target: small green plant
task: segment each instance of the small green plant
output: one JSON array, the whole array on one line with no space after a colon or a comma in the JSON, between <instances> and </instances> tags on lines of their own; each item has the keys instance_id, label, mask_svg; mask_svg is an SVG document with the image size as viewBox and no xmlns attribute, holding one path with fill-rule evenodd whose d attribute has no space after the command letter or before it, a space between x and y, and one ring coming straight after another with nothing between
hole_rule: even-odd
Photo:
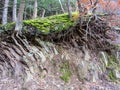
<instances>
[{"instance_id":1,"label":"small green plant","mask_svg":"<svg viewBox=\"0 0 120 90\"><path fill-rule=\"evenodd\" d=\"M69 68L69 64L70 63L66 62L62 65L60 72L61 70L62 76L60 76L61 79L67 83L68 82L69 82L71 75L71 73Z\"/></svg>"},{"instance_id":2,"label":"small green plant","mask_svg":"<svg viewBox=\"0 0 120 90\"><path fill-rule=\"evenodd\" d=\"M109 75L110 80L115 81L116 80L116 76L114 74L112 70L110 71L108 77Z\"/></svg>"},{"instance_id":3,"label":"small green plant","mask_svg":"<svg viewBox=\"0 0 120 90\"><path fill-rule=\"evenodd\" d=\"M114 68L115 70L118 66L118 63L117 58L113 55L108 55L108 66L106 67L113 69Z\"/></svg>"},{"instance_id":4,"label":"small green plant","mask_svg":"<svg viewBox=\"0 0 120 90\"><path fill-rule=\"evenodd\" d=\"M108 76L111 81L116 81L117 79L114 73L114 69L115 71L118 67L119 68L118 60L117 59L115 55L108 55L110 54L107 55L108 59L108 64L107 68L111 69L110 70L108 73Z\"/></svg>"}]
</instances>

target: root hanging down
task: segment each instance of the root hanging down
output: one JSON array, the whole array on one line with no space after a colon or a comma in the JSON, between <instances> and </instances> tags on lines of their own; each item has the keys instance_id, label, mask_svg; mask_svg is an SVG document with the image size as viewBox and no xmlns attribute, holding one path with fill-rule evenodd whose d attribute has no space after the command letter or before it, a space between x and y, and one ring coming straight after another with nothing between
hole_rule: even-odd
<instances>
[{"instance_id":1,"label":"root hanging down","mask_svg":"<svg viewBox=\"0 0 120 90\"><path fill-rule=\"evenodd\" d=\"M46 35L47 34L41 34L41 33L36 36L37 37L41 39L42 40L44 40L56 43L56 44L60 44L64 45L68 44L68 46L76 47L78 48L85 45L88 48L92 50L107 50L113 48L113 47L108 41L108 39L112 39L113 38L109 38L109 36L105 33L108 31L113 31L111 27L108 24L108 23L98 16L96 15L92 16L88 18L87 16L88 19L85 19L82 23L80 27L79 21L75 26L69 28L69 30L65 30L58 32L53 32ZM26 35L28 39L29 39L30 36ZM29 33L28 33L29 35L31 34Z\"/></svg>"},{"instance_id":2,"label":"root hanging down","mask_svg":"<svg viewBox=\"0 0 120 90\"><path fill-rule=\"evenodd\" d=\"M13 33L11 37L13 40L16 46L17 45L18 46L24 55L26 55L26 54L25 50L26 49L28 52L29 50L27 46L29 46L25 44L27 43L25 42L19 37L18 33ZM19 41L23 43L22 44L19 44ZM24 50L24 46L25 48ZM16 37L17 37L17 38L16 39ZM23 47L22 45L23 44Z\"/></svg>"},{"instance_id":3,"label":"root hanging down","mask_svg":"<svg viewBox=\"0 0 120 90\"><path fill-rule=\"evenodd\" d=\"M77 80L82 80L83 82L83 76L82 78L80 77L82 70L81 72L77 71L82 69L81 68L80 63L79 65L77 64L82 62L81 66L82 65L84 60L87 63L92 62L89 66L93 65L94 63L99 65L102 62L98 63L99 59L96 58L97 54L96 52L91 50L97 50L97 52L102 51L107 51L111 50L112 46L108 40L109 39L113 39L114 34L112 28L103 20L97 16L91 16L87 19L83 19L85 20L81 22L83 23L77 23L72 27L71 27L67 30L65 30L57 32L52 32L48 34L39 33L33 37L33 33L27 32L26 33L22 32L22 35L17 34L19 33L15 33L9 34L7 35L3 33L5 36L1 39L0 48L0 70L1 74L0 77L10 77L12 80L14 76L16 81L17 82L21 83L21 88L24 84L26 85L28 84L27 88L28 87L30 86L28 81L36 81L35 86L40 80L44 80L42 78L47 76L48 75L52 76L52 71L56 70L56 66L61 72L61 68L65 66L65 68L67 64L70 64L71 68L73 72L76 70L75 74L77 74L76 78L77 77L81 78L79 79L74 79ZM91 75L90 69L88 69L88 74L86 74L86 70L84 75L90 75ZM98 75L101 75L100 80L103 75L99 72L100 68L99 70L98 68ZM65 69L68 73L69 75L69 66L67 69ZM57 71L53 72L53 75L56 75L60 78L57 74L54 73ZM88 76L88 79L84 79L89 81L90 76ZM85 64L85 69L88 64ZM38 86L41 86L41 81L40 83ZM84 72L84 68L82 66L83 70ZM96 53L91 53L91 52L95 52ZM90 56L87 55L90 53ZM34 31L34 27L32 31ZM73 73L70 72L72 75ZM61 75L62 73L58 74ZM45 79L48 80L48 78ZM88 49L85 48L87 47ZM103 58L104 59L105 55ZM77 67L80 66L79 68ZM46 82L45 85L46 87ZM13 85L8 85L11 86Z\"/></svg>"}]
</instances>

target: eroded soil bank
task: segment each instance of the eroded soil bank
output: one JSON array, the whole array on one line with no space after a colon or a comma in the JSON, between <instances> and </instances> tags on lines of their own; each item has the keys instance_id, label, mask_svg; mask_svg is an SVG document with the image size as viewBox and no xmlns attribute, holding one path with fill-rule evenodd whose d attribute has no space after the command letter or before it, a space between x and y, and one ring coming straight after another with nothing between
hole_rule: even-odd
<instances>
[{"instance_id":1,"label":"eroded soil bank","mask_svg":"<svg viewBox=\"0 0 120 90\"><path fill-rule=\"evenodd\" d=\"M15 36L17 35L11 36L11 32L7 31L3 31L0 35L0 90L120 90L120 69L119 46L119 34L112 30L112 28L105 23L105 22L100 19L92 17L90 22L87 21L83 22L82 27L78 22L75 26L71 27L67 30L58 32L54 32L46 34L38 34L37 36L33 35L32 31L25 32L24 31L22 35Z\"/></svg>"},{"instance_id":2,"label":"eroded soil bank","mask_svg":"<svg viewBox=\"0 0 120 90\"><path fill-rule=\"evenodd\" d=\"M98 52L92 51L83 47L81 49L77 48L69 47L69 48L64 46L64 47L53 44L53 43L42 41L39 39L36 40L39 41L40 46L37 46L30 44L27 45L29 52L24 48L22 51L18 46L17 46L11 43L5 41L1 41L0 48L0 73L1 71L0 78L0 90L82 90L94 90L92 89L99 90L120 90L119 84L120 76L119 70L120 70L119 64L120 64L119 60L114 57L114 56L110 55L105 52Z\"/></svg>"}]
</instances>

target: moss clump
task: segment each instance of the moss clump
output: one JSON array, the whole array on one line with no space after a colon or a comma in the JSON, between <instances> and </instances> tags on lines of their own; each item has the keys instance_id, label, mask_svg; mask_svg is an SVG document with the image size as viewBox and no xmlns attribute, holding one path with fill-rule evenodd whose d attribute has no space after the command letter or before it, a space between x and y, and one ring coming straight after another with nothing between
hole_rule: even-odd
<instances>
[{"instance_id":1,"label":"moss clump","mask_svg":"<svg viewBox=\"0 0 120 90\"><path fill-rule=\"evenodd\" d=\"M45 33L55 32L59 31L66 30L73 25L73 21L70 19L69 18L67 14L59 14L61 15L56 15L44 18L40 19L28 20L24 21L24 26L31 26L36 28L38 32L44 33L47 34Z\"/></svg>"},{"instance_id":2,"label":"moss clump","mask_svg":"<svg viewBox=\"0 0 120 90\"><path fill-rule=\"evenodd\" d=\"M115 81L117 80L115 75L114 74L112 70L111 70L108 75L110 79L110 80Z\"/></svg>"},{"instance_id":3,"label":"moss clump","mask_svg":"<svg viewBox=\"0 0 120 90\"><path fill-rule=\"evenodd\" d=\"M102 67L106 68L104 69L104 73L106 69L107 70L108 74L107 72L108 80L115 82L117 81L117 79L116 72L114 72L120 68L119 66L119 62L114 54L114 52L110 53L112 54L104 53L105 57L104 55L105 58L103 58L107 60L103 60L106 62L104 66Z\"/></svg>"},{"instance_id":4,"label":"moss clump","mask_svg":"<svg viewBox=\"0 0 120 90\"><path fill-rule=\"evenodd\" d=\"M108 61L108 65L105 67L109 68L108 76L110 80L111 81L115 81L113 82L117 81L117 79L114 71L119 68L119 64L117 59L115 55L111 55L107 54Z\"/></svg>"},{"instance_id":5,"label":"moss clump","mask_svg":"<svg viewBox=\"0 0 120 90\"><path fill-rule=\"evenodd\" d=\"M113 69L115 69L119 67L118 64L117 58L113 55L108 55L108 66L106 67Z\"/></svg>"},{"instance_id":6,"label":"moss clump","mask_svg":"<svg viewBox=\"0 0 120 90\"><path fill-rule=\"evenodd\" d=\"M28 31L32 28L36 29L35 30L36 32L36 30L41 33L46 34L47 34L51 32L55 32L59 31L66 30L72 26L73 26L73 22L75 22L69 18L68 15L69 14L62 14L58 15L55 15L43 18L40 18L28 20L24 20L23 23L23 30ZM15 26L15 25L14 21L13 23L9 23L5 25L0 25L0 29L5 30L13 30Z\"/></svg>"},{"instance_id":7,"label":"moss clump","mask_svg":"<svg viewBox=\"0 0 120 90\"><path fill-rule=\"evenodd\" d=\"M11 23L9 23L4 25L0 25L0 29L8 31L6 30L13 30L15 26L15 23L13 22Z\"/></svg>"},{"instance_id":8,"label":"moss clump","mask_svg":"<svg viewBox=\"0 0 120 90\"><path fill-rule=\"evenodd\" d=\"M69 64L70 63L66 62L62 65L60 72L61 70L62 76L60 76L61 79L67 83L68 82L69 82L71 75L71 73L69 68Z\"/></svg>"}]
</instances>

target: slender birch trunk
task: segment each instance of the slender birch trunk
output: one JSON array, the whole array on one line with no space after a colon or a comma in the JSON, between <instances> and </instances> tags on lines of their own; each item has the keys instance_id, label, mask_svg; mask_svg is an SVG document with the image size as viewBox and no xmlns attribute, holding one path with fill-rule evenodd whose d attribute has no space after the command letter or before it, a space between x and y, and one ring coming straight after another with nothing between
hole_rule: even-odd
<instances>
[{"instance_id":1,"label":"slender birch trunk","mask_svg":"<svg viewBox=\"0 0 120 90\"><path fill-rule=\"evenodd\" d=\"M60 5L63 13L65 13L65 11L61 2L61 0L59 0Z\"/></svg>"},{"instance_id":2,"label":"slender birch trunk","mask_svg":"<svg viewBox=\"0 0 120 90\"><path fill-rule=\"evenodd\" d=\"M45 15L45 9L43 9L42 16L43 19Z\"/></svg>"},{"instance_id":3,"label":"slender birch trunk","mask_svg":"<svg viewBox=\"0 0 120 90\"><path fill-rule=\"evenodd\" d=\"M81 5L80 0L77 0L78 6L78 10L80 15L82 13L82 9Z\"/></svg>"},{"instance_id":4,"label":"slender birch trunk","mask_svg":"<svg viewBox=\"0 0 120 90\"><path fill-rule=\"evenodd\" d=\"M37 18L37 12L38 4L37 0L34 0L34 8L33 15L33 19L36 18Z\"/></svg>"},{"instance_id":5,"label":"slender birch trunk","mask_svg":"<svg viewBox=\"0 0 120 90\"><path fill-rule=\"evenodd\" d=\"M9 0L5 0L4 5L2 18L2 23L3 25L7 23L7 21L8 9Z\"/></svg>"},{"instance_id":6,"label":"slender birch trunk","mask_svg":"<svg viewBox=\"0 0 120 90\"><path fill-rule=\"evenodd\" d=\"M70 2L70 0L67 0L67 4L69 17L72 18L72 12Z\"/></svg>"},{"instance_id":7,"label":"slender birch trunk","mask_svg":"<svg viewBox=\"0 0 120 90\"><path fill-rule=\"evenodd\" d=\"M14 0L13 3L13 7L12 18L13 22L16 22L17 18L17 0Z\"/></svg>"},{"instance_id":8,"label":"slender birch trunk","mask_svg":"<svg viewBox=\"0 0 120 90\"><path fill-rule=\"evenodd\" d=\"M20 6L19 9L18 16L16 22L15 31L19 31L23 29L22 28L23 17L25 5L25 0L21 0Z\"/></svg>"}]
</instances>

